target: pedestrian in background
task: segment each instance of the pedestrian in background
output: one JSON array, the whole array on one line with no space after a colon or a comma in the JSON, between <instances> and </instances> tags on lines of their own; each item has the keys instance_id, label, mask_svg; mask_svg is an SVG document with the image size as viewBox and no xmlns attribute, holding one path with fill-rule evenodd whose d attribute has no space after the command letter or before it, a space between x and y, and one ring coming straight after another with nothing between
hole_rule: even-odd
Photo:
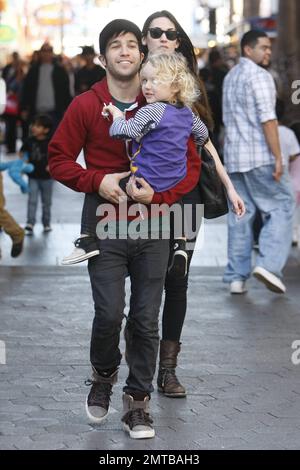
<instances>
[{"instance_id":1,"label":"pedestrian in background","mask_svg":"<svg viewBox=\"0 0 300 470\"><path fill-rule=\"evenodd\" d=\"M291 159L290 164L290 168L289 166L293 190L294 190L296 202L296 206L294 214L293 227L293 243L292 241L293 246L299 246L300 242L300 155L299 155ZM290 130L294 133L292 134L296 137L298 144L298 148L300 145L300 122L295 122L290 126ZM294 153L296 149L296 143L294 143L295 146L293 152ZM291 140L294 141L294 138Z\"/></svg>"},{"instance_id":2,"label":"pedestrian in background","mask_svg":"<svg viewBox=\"0 0 300 470\"><path fill-rule=\"evenodd\" d=\"M53 51L53 47L48 43L44 43L41 47L38 56L38 61L33 63L28 72L24 80L21 103L21 117L26 121L28 126L36 114L48 114L52 119L54 128L56 128L71 100L68 74L63 67L56 63ZM24 136L24 141L27 139Z\"/></svg>"},{"instance_id":3,"label":"pedestrian in background","mask_svg":"<svg viewBox=\"0 0 300 470\"><path fill-rule=\"evenodd\" d=\"M26 235L32 235L36 221L36 215L39 197L40 196L42 204L42 221L44 234L51 231L51 214L52 192L53 181L48 170L48 146L50 139L53 125L52 120L48 115L37 115L34 119L31 128L31 136L23 145L21 149L21 155L30 163L34 165L34 171L29 174L29 190L27 210L27 222L25 228Z\"/></svg>"},{"instance_id":4,"label":"pedestrian in background","mask_svg":"<svg viewBox=\"0 0 300 470\"><path fill-rule=\"evenodd\" d=\"M93 84L105 77L105 70L100 65L95 63L94 60L96 55L93 46L83 46L82 49L81 57L85 64L75 72L75 94L77 95L89 90Z\"/></svg>"},{"instance_id":5,"label":"pedestrian in background","mask_svg":"<svg viewBox=\"0 0 300 470\"><path fill-rule=\"evenodd\" d=\"M231 294L242 294L246 292L246 281L250 277L253 240L253 223L257 209L262 214L263 225L259 238L259 249L253 274L259 280L265 284L267 288L274 292L283 294L287 290L282 280L282 271L288 259L292 238L292 222L294 207L293 196L287 168L284 170L280 145L277 119L275 110L276 102L276 92L274 80L266 68L270 62L271 54L271 41L264 32L252 30L244 35L241 42L242 57L239 63L225 76L223 92L223 119L226 129L224 152L225 163L231 179L246 205L246 216L238 220L232 212L228 215L228 262L224 276L224 282L229 283Z\"/></svg>"},{"instance_id":6,"label":"pedestrian in background","mask_svg":"<svg viewBox=\"0 0 300 470\"><path fill-rule=\"evenodd\" d=\"M17 132L17 124L20 117L20 101L22 94L22 89L25 75L24 70L24 65L18 53L19 52L13 52L11 62L5 66L2 72L2 76L6 83L7 93L7 101L3 117L5 121L5 142L8 154L13 154L16 152Z\"/></svg>"},{"instance_id":7,"label":"pedestrian in background","mask_svg":"<svg viewBox=\"0 0 300 470\"><path fill-rule=\"evenodd\" d=\"M11 237L12 243L11 256L16 257L20 255L23 249L24 234L24 230L22 228L5 208L5 201L3 183L3 177L0 171L0 228ZM6 85L4 79L0 77L0 115L5 108L6 102ZM0 259L1 257L1 249L0 251Z\"/></svg>"}]
</instances>

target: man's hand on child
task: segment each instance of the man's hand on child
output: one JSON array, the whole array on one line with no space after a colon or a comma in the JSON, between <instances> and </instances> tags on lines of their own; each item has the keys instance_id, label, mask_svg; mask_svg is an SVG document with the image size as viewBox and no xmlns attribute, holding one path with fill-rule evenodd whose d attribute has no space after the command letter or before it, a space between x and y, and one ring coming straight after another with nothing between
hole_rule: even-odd
<instances>
[{"instance_id":1,"label":"man's hand on child","mask_svg":"<svg viewBox=\"0 0 300 470\"><path fill-rule=\"evenodd\" d=\"M144 204L150 204L154 195L154 191L150 185L142 178L132 176L126 186L126 191L129 197L136 202Z\"/></svg>"},{"instance_id":2,"label":"man's hand on child","mask_svg":"<svg viewBox=\"0 0 300 470\"><path fill-rule=\"evenodd\" d=\"M130 172L126 172L122 173L108 174L103 178L98 191L100 196L109 201L113 203L119 204L121 202L126 200L128 196L124 192L119 185L120 180L125 177L129 176Z\"/></svg>"}]
</instances>

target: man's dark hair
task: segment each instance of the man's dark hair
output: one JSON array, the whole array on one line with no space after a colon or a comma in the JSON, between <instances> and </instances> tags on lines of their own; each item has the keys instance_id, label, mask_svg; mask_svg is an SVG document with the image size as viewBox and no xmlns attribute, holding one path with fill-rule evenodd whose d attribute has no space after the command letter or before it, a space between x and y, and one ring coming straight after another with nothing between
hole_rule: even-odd
<instances>
[{"instance_id":1,"label":"man's dark hair","mask_svg":"<svg viewBox=\"0 0 300 470\"><path fill-rule=\"evenodd\" d=\"M53 121L51 117L49 115L45 114L39 114L35 116L32 122L32 124L38 125L44 127L45 129L49 129L49 133L51 130L53 125Z\"/></svg>"},{"instance_id":2,"label":"man's dark hair","mask_svg":"<svg viewBox=\"0 0 300 470\"><path fill-rule=\"evenodd\" d=\"M44 52L43 51L53 52L53 47L47 42L46 42L41 46L40 51Z\"/></svg>"},{"instance_id":3,"label":"man's dark hair","mask_svg":"<svg viewBox=\"0 0 300 470\"><path fill-rule=\"evenodd\" d=\"M268 36L265 32L257 30L251 30L244 34L242 38L241 43L241 50L243 57L244 55L244 48L247 46L254 48L257 44L259 38L268 38Z\"/></svg>"},{"instance_id":4,"label":"man's dark hair","mask_svg":"<svg viewBox=\"0 0 300 470\"><path fill-rule=\"evenodd\" d=\"M219 60L223 60L221 52L217 48L213 48L209 53L209 57L208 59L210 66L214 65L215 63L221 61Z\"/></svg>"},{"instance_id":5,"label":"man's dark hair","mask_svg":"<svg viewBox=\"0 0 300 470\"><path fill-rule=\"evenodd\" d=\"M82 51L81 54L82 56L91 55L95 56L95 51L93 46L81 46Z\"/></svg>"},{"instance_id":6,"label":"man's dark hair","mask_svg":"<svg viewBox=\"0 0 300 470\"><path fill-rule=\"evenodd\" d=\"M136 37L140 51L142 49L141 38L142 38L142 34L140 30L137 25L130 21L123 19L115 19L106 25L100 33L99 38L99 49L101 54L105 55L106 48L109 40L118 36L121 34L132 33Z\"/></svg>"}]
</instances>

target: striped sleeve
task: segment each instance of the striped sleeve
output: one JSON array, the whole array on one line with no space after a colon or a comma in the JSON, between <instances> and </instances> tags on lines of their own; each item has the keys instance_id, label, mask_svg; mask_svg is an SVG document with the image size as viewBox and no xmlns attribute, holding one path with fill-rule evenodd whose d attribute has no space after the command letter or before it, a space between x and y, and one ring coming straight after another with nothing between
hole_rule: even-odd
<instances>
[{"instance_id":1,"label":"striped sleeve","mask_svg":"<svg viewBox=\"0 0 300 470\"><path fill-rule=\"evenodd\" d=\"M155 129L161 120L165 110L166 104L158 102L151 104L147 105L138 110L134 118L127 120L122 118L118 118L114 120L110 128L109 132L111 137L115 137L120 139L124 139L128 138L135 139L140 138L145 135L151 130Z\"/></svg>"},{"instance_id":2,"label":"striped sleeve","mask_svg":"<svg viewBox=\"0 0 300 470\"><path fill-rule=\"evenodd\" d=\"M206 125L202 122L200 118L193 113L193 122L192 133L195 139L197 145L201 146L202 147L206 144L209 138L209 134Z\"/></svg>"}]
</instances>

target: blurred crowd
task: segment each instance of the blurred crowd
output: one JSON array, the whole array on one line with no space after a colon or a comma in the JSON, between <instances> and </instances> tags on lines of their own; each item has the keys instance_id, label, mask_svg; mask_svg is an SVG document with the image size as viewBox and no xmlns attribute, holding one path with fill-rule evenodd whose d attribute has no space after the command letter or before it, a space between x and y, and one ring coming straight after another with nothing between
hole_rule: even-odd
<instances>
[{"instance_id":1,"label":"blurred crowd","mask_svg":"<svg viewBox=\"0 0 300 470\"><path fill-rule=\"evenodd\" d=\"M28 136L30 123L37 113L45 113L50 114L56 127L65 110L73 97L87 90L96 82L102 79L105 75L105 70L97 63L96 54L93 46L82 46L82 53L72 58L62 55L55 55L51 44L46 42L28 58L24 58L15 50L8 59L8 63L2 68L2 77L6 85L6 103L2 118L1 135L1 141L6 145L7 155L16 153L17 138L20 137L24 143ZM223 131L222 120L222 87L224 78L227 72L238 62L239 56L238 48L233 45L222 50L216 48L204 50L198 58L199 73L205 84L213 114L215 125L213 139L217 148L222 156Z\"/></svg>"},{"instance_id":2,"label":"blurred crowd","mask_svg":"<svg viewBox=\"0 0 300 470\"><path fill-rule=\"evenodd\" d=\"M52 46L48 43L44 43L39 50L33 51L32 56L26 59L21 57L18 52L13 52L7 63L2 69L2 77L6 85L6 105L1 120L6 124L1 126L2 142L5 142L7 153L13 155L16 151L16 143L19 135L24 143L28 136L29 126L34 116L38 113L46 113L51 115L55 128L73 97L87 90L95 83L105 77L105 71L97 60L93 46L82 46L82 53L72 58L62 55L55 55ZM224 132L222 117L222 89L225 76L239 60L239 49L235 46L229 46L223 49L215 48L202 50L198 58L199 74L205 85L214 120L214 128L212 139L222 159L223 152ZM269 70L275 79L278 89L280 89L280 80L275 71L270 66Z\"/></svg>"},{"instance_id":3,"label":"blurred crowd","mask_svg":"<svg viewBox=\"0 0 300 470\"><path fill-rule=\"evenodd\" d=\"M48 43L44 43L38 51L34 51L31 57L27 60L21 58L18 52L13 52L11 58L2 70L2 77L6 85L6 103L2 118L5 124L2 128L2 141L4 140L8 154L14 154L16 150L16 142L19 135L24 143L28 136L29 126L34 116L38 113L46 113L52 117L55 128L72 98L76 95L88 90L92 84L103 78L105 72L101 66L95 63L95 52L93 46L83 46L81 54L71 59L65 56L54 54L52 46Z\"/></svg>"}]
</instances>

